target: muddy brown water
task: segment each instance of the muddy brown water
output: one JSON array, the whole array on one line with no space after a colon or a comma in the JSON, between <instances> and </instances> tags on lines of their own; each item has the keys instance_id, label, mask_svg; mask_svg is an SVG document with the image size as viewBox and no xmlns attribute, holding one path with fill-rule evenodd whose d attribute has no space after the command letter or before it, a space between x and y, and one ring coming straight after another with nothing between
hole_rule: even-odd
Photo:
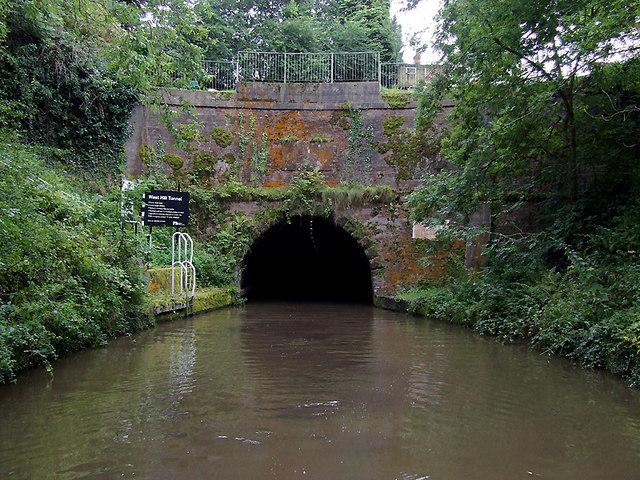
<instances>
[{"instance_id":1,"label":"muddy brown water","mask_svg":"<svg viewBox=\"0 0 640 480\"><path fill-rule=\"evenodd\" d=\"M549 358L521 347L505 346L463 328L363 306L270 303L228 309L162 325L152 330L111 342L107 348L81 352L56 363L53 380L37 369L20 376L18 384L0 386L0 477L28 479L415 479L451 480L472 479L640 479L640 394L612 375L578 369L565 360Z\"/></svg>"}]
</instances>

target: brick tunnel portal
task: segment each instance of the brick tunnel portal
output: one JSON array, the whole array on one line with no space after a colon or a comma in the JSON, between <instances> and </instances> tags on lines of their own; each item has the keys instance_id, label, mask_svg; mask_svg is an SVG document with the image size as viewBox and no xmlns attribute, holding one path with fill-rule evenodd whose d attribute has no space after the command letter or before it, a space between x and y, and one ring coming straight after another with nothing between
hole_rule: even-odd
<instances>
[{"instance_id":1,"label":"brick tunnel portal","mask_svg":"<svg viewBox=\"0 0 640 480\"><path fill-rule=\"evenodd\" d=\"M254 243L245 257L241 285L247 300L274 300L337 301L371 303L373 296L370 262L363 249L349 233L330 219L316 216L296 216L287 221L281 221L264 232Z\"/></svg>"}]
</instances>

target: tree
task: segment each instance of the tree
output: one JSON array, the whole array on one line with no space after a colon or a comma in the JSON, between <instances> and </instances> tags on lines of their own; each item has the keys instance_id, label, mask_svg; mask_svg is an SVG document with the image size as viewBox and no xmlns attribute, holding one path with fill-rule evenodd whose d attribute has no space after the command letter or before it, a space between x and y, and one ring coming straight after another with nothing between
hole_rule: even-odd
<instances>
[{"instance_id":1,"label":"tree","mask_svg":"<svg viewBox=\"0 0 640 480\"><path fill-rule=\"evenodd\" d=\"M121 146L127 134L130 111L139 96L132 88L122 85L108 70L101 52L107 48L119 26L115 18L102 2L42 1L17 0L11 4L3 17L8 34L0 49L0 127L21 133L25 141L64 150L63 157L73 167L118 171L120 164Z\"/></svg>"},{"instance_id":2,"label":"tree","mask_svg":"<svg viewBox=\"0 0 640 480\"><path fill-rule=\"evenodd\" d=\"M396 21L390 17L390 0L303 0L263 1L257 2L222 0L205 0L194 4L198 26L208 33L200 39L192 39L203 51L206 58L217 60L232 58L240 50L291 52L347 51L380 50L384 61L394 61L398 59L402 46L400 28Z\"/></svg>"},{"instance_id":3,"label":"tree","mask_svg":"<svg viewBox=\"0 0 640 480\"><path fill-rule=\"evenodd\" d=\"M327 7L330 18L336 19L329 28L330 36L329 41L333 50L354 51L372 50L381 52L381 59L385 62L396 62L400 60L402 45L401 32L400 27L395 18L390 18L390 0L336 0Z\"/></svg>"},{"instance_id":4,"label":"tree","mask_svg":"<svg viewBox=\"0 0 640 480\"><path fill-rule=\"evenodd\" d=\"M423 122L430 119L437 99L446 95L455 102L448 139L444 142L442 154L452 163L454 172L440 175L431 187L425 186L414 198L424 215L433 209L448 213L455 211L471 212L480 202L489 202L498 208L507 195L518 198L533 191L551 193L565 205L574 205L592 190L595 159L589 154L597 131L585 127L589 99L598 89L592 85L599 79L593 73L613 62L623 62L638 56L640 45L638 1L613 0L605 3L598 0L545 0L538 2L515 0L446 0L439 15L439 29L436 45L444 55L443 76L435 85L436 92L425 93L420 114ZM631 155L632 148L620 150L621 155ZM441 195L431 195L436 189Z\"/></svg>"}]
</instances>

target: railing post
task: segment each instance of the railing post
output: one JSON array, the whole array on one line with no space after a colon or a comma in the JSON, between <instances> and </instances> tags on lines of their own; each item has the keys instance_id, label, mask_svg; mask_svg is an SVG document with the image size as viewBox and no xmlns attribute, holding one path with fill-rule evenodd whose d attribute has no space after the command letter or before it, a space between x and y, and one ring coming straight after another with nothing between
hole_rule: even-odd
<instances>
[{"instance_id":1,"label":"railing post","mask_svg":"<svg viewBox=\"0 0 640 480\"><path fill-rule=\"evenodd\" d=\"M331 52L330 72L330 82L333 83L334 81L334 52Z\"/></svg>"},{"instance_id":2,"label":"railing post","mask_svg":"<svg viewBox=\"0 0 640 480\"><path fill-rule=\"evenodd\" d=\"M382 74L381 67L380 52L377 52L378 70L378 78L379 88L381 91L382 85Z\"/></svg>"},{"instance_id":3,"label":"railing post","mask_svg":"<svg viewBox=\"0 0 640 480\"><path fill-rule=\"evenodd\" d=\"M284 82L286 85L287 81L287 54L285 51L284 56Z\"/></svg>"}]
</instances>

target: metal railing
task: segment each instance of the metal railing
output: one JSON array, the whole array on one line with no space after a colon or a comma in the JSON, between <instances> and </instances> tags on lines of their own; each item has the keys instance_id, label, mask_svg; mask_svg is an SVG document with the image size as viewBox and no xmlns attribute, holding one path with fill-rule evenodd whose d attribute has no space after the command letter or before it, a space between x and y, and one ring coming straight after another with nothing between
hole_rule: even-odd
<instances>
[{"instance_id":1,"label":"metal railing","mask_svg":"<svg viewBox=\"0 0 640 480\"><path fill-rule=\"evenodd\" d=\"M433 65L409 64L403 63L383 63L381 66L381 87L392 88L410 89L416 87L420 82L429 83L433 78L437 72L437 67Z\"/></svg>"},{"instance_id":2,"label":"metal railing","mask_svg":"<svg viewBox=\"0 0 640 480\"><path fill-rule=\"evenodd\" d=\"M238 63L235 61L223 61L203 60L203 68L204 74L199 86L201 88L219 90L231 90L235 89L238 82Z\"/></svg>"},{"instance_id":3,"label":"metal railing","mask_svg":"<svg viewBox=\"0 0 640 480\"><path fill-rule=\"evenodd\" d=\"M242 51L238 53L238 81L293 83L374 82L380 82L380 52L348 52L302 53L256 52Z\"/></svg>"},{"instance_id":4,"label":"metal railing","mask_svg":"<svg viewBox=\"0 0 640 480\"><path fill-rule=\"evenodd\" d=\"M312 83L356 82L378 82L382 87L408 89L413 88L421 82L428 83L437 72L437 66L401 63L380 63L380 52L346 52L300 53L262 52L240 51L235 59L222 61L204 60L196 63L195 72L193 62L183 68L178 66L170 78L173 87L213 90L234 90L239 82Z\"/></svg>"}]
</instances>

